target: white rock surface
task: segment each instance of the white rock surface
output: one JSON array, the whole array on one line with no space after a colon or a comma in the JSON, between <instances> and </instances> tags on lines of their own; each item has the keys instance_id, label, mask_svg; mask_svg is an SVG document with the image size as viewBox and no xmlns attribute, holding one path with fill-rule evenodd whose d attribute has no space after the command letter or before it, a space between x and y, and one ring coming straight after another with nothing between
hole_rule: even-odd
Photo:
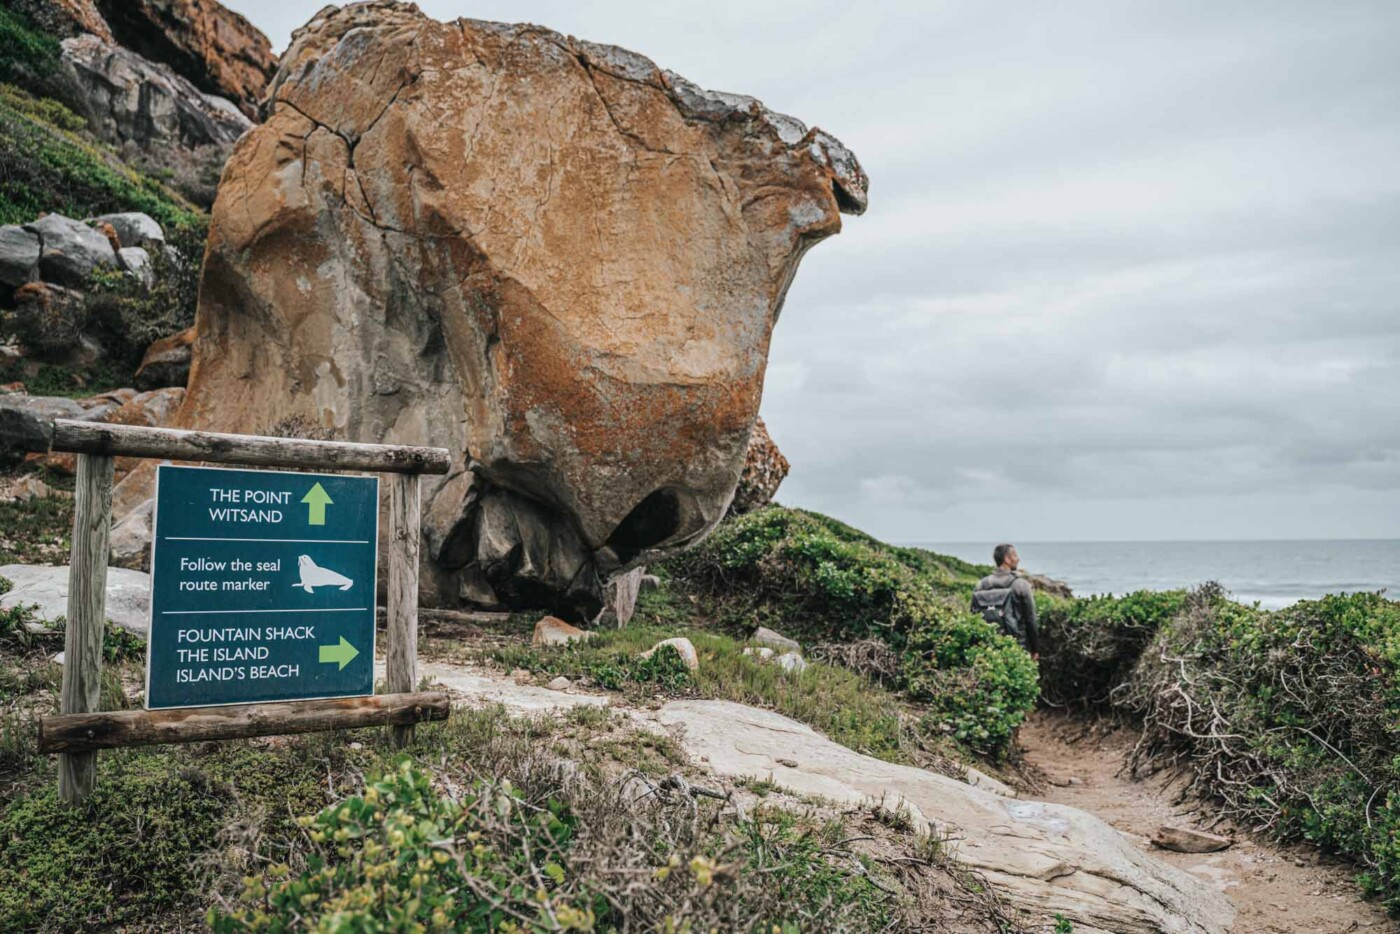
<instances>
[{"instance_id":1,"label":"white rock surface","mask_svg":"<svg viewBox=\"0 0 1400 934\"><path fill-rule=\"evenodd\" d=\"M40 621L51 622L61 616L66 616L69 568L65 566L12 565L0 566L0 576L13 582L12 590L0 597L0 609L8 609L21 605L37 605L35 615ZM107 574L106 601L105 611L107 618L136 635L145 636L148 623L149 575L139 571L109 567Z\"/></svg>"},{"instance_id":2,"label":"white rock surface","mask_svg":"<svg viewBox=\"0 0 1400 934\"><path fill-rule=\"evenodd\" d=\"M165 235L158 222L143 212L122 212L98 216L90 219L95 224L107 223L112 226L124 248L135 248L144 247L148 243L160 245L165 243Z\"/></svg>"},{"instance_id":3,"label":"white rock surface","mask_svg":"<svg viewBox=\"0 0 1400 934\"><path fill-rule=\"evenodd\" d=\"M678 652L687 668L692 672L698 670L699 666L698 654L693 644L687 637L676 637L659 641L650 649L642 653L640 657L644 659L648 659L663 646L670 646Z\"/></svg>"},{"instance_id":4,"label":"white rock surface","mask_svg":"<svg viewBox=\"0 0 1400 934\"><path fill-rule=\"evenodd\" d=\"M609 706L610 696L557 691L534 685L517 683L454 665L438 663L428 663L419 665L419 675L452 692L461 695L473 706L501 704L515 712L540 713L580 706ZM376 665L377 678L383 675L381 663Z\"/></svg>"},{"instance_id":5,"label":"white rock surface","mask_svg":"<svg viewBox=\"0 0 1400 934\"><path fill-rule=\"evenodd\" d=\"M690 756L706 760L711 771L730 777L781 775L781 785L796 792L854 805L883 800L887 807L906 805L917 826L946 835L956 859L978 872L1012 902L1042 917L1065 916L1081 934L1226 934L1235 911L1227 897L1141 851L1105 822L1070 807L1008 798L921 769L884 762L842 747L802 724L768 711L722 701L677 701L653 711L635 711L637 720L676 735ZM800 770L782 766L780 759L801 762Z\"/></svg>"},{"instance_id":6,"label":"white rock surface","mask_svg":"<svg viewBox=\"0 0 1400 934\"><path fill-rule=\"evenodd\" d=\"M759 627L750 638L751 644L769 646L780 652L792 652L801 653L802 649L800 643L773 630L765 627Z\"/></svg>"},{"instance_id":7,"label":"white rock surface","mask_svg":"<svg viewBox=\"0 0 1400 934\"><path fill-rule=\"evenodd\" d=\"M806 670L808 664L802 656L795 652L787 652L774 658L774 663L788 673L793 674L798 674Z\"/></svg>"}]
</instances>

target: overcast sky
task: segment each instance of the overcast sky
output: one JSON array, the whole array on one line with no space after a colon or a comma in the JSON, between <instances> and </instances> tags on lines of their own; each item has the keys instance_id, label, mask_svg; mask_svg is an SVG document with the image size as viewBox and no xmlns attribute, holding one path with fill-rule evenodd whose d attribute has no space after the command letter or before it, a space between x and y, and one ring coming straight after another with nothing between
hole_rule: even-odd
<instances>
[{"instance_id":1,"label":"overcast sky","mask_svg":"<svg viewBox=\"0 0 1400 934\"><path fill-rule=\"evenodd\" d=\"M425 0L429 15L537 22L562 32L630 48L708 88L746 93L835 134L858 155L871 178L870 210L806 256L775 333L762 412L793 467L778 499L835 515L884 538L903 541L1224 539L1400 536L1400 2L1110 0L1056 3L834 3L709 0L704 3ZM262 27L279 51L322 0L223 0Z\"/></svg>"}]
</instances>

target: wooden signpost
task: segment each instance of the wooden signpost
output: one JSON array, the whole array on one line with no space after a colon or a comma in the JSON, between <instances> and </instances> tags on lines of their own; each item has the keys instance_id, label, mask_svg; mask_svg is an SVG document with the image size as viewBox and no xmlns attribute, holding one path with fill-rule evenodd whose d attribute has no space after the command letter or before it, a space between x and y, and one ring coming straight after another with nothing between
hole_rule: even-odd
<instances>
[{"instance_id":1,"label":"wooden signpost","mask_svg":"<svg viewBox=\"0 0 1400 934\"><path fill-rule=\"evenodd\" d=\"M446 693L414 692L417 679L417 612L421 473L445 474L450 454L439 448L315 441L100 424L60 419L54 422L52 450L78 454L61 713L39 721L39 750L59 753L59 797L70 804L81 801L95 786L97 749L388 725L400 746L411 740L415 723L448 718L450 706ZM388 694L372 695L378 485L375 478L162 466L154 532L146 710L98 712L114 457L133 456L246 466L388 473L390 478L386 677Z\"/></svg>"}]
</instances>

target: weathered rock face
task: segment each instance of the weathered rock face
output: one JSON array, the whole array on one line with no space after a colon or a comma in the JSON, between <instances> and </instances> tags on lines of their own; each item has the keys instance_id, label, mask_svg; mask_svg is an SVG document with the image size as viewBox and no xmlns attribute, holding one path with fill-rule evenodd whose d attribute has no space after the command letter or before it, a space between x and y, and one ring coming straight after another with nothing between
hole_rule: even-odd
<instances>
[{"instance_id":1,"label":"weathered rock face","mask_svg":"<svg viewBox=\"0 0 1400 934\"><path fill-rule=\"evenodd\" d=\"M737 514L752 511L770 503L788 473L790 465L770 436L762 419L758 417L748 444L742 472L730 510Z\"/></svg>"},{"instance_id":2,"label":"weathered rock face","mask_svg":"<svg viewBox=\"0 0 1400 934\"><path fill-rule=\"evenodd\" d=\"M81 100L81 107L94 132L113 144L131 143L147 151L164 145L193 150L213 146L219 157L252 124L248 117L226 99L203 92L168 67L150 61L125 48L102 41L92 34L65 39L62 44L62 61Z\"/></svg>"},{"instance_id":3,"label":"weathered rock face","mask_svg":"<svg viewBox=\"0 0 1400 934\"><path fill-rule=\"evenodd\" d=\"M155 62L164 63L203 92L231 99L247 117L256 117L258 100L277 65L267 38L244 17L227 9L214 0L96 0L116 42Z\"/></svg>"},{"instance_id":4,"label":"weathered rock face","mask_svg":"<svg viewBox=\"0 0 1400 934\"><path fill-rule=\"evenodd\" d=\"M836 139L745 97L704 91L631 52L574 40L540 28L469 21L437 24L408 4L378 2L325 11L296 34L269 91L268 120L241 139L226 169L213 214L184 426L256 432L293 417L326 427L343 439L442 444L458 457L451 476L425 485L425 599L448 605L469 596L556 609L576 620L596 614L605 577L698 540L724 515L734 491L759 405L770 333L802 254L865 207L866 179L854 157Z\"/></svg>"}]
</instances>

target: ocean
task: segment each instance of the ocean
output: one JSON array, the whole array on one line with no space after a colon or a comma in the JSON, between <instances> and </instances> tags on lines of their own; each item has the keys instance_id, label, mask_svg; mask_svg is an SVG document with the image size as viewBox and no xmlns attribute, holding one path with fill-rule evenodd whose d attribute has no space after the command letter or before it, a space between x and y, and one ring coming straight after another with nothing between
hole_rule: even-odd
<instances>
[{"instance_id":1,"label":"ocean","mask_svg":"<svg viewBox=\"0 0 1400 934\"><path fill-rule=\"evenodd\" d=\"M1077 595L1120 594L1142 589L1159 590L1192 587L1208 581L1220 582L1238 601L1272 609L1331 593L1386 590L1390 599L1400 599L1400 539L1368 540L1344 540L1096 542L1017 542L1022 570L1065 581ZM915 546L989 565L993 543L948 543L910 542Z\"/></svg>"}]
</instances>

